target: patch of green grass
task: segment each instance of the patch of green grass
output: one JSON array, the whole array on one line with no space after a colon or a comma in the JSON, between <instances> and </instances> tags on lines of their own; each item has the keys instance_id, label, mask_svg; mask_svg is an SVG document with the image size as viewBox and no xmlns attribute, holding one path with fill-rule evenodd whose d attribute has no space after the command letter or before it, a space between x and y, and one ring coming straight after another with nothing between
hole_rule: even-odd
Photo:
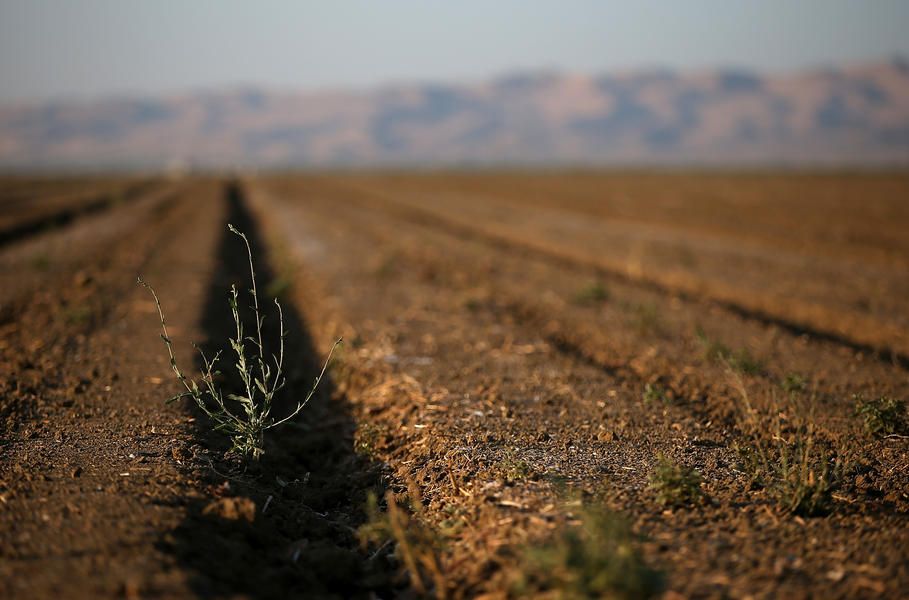
<instances>
[{"instance_id":1,"label":"patch of green grass","mask_svg":"<svg viewBox=\"0 0 909 600\"><path fill-rule=\"evenodd\" d=\"M900 400L884 396L870 400L866 400L860 395L855 395L854 399L856 403L855 414L862 419L865 431L872 436L881 437L888 435L905 433L909 428L909 421L905 402Z\"/></svg>"},{"instance_id":2,"label":"patch of green grass","mask_svg":"<svg viewBox=\"0 0 909 600\"><path fill-rule=\"evenodd\" d=\"M699 326L696 331L696 336L702 347L704 358L710 362L726 364L731 369L739 373L749 375L756 375L765 371L765 366L761 361L752 356L748 350L744 348L734 351L723 343L712 339Z\"/></svg>"},{"instance_id":3,"label":"patch of green grass","mask_svg":"<svg viewBox=\"0 0 909 600\"><path fill-rule=\"evenodd\" d=\"M660 456L650 478L650 486L656 493L658 502L666 506L679 507L695 503L703 497L700 474L697 470L677 464L665 456Z\"/></svg>"},{"instance_id":4,"label":"patch of green grass","mask_svg":"<svg viewBox=\"0 0 909 600\"><path fill-rule=\"evenodd\" d=\"M603 510L588 510L583 515L579 525L566 527L559 535L540 546L530 549L526 554L512 587L512 593L519 597L543 596L570 599L602 598L619 599L641 599L654 597L663 590L664 580L662 573L649 567L644 560L638 547L638 540L625 520L619 516Z\"/></svg>"},{"instance_id":5,"label":"patch of green grass","mask_svg":"<svg viewBox=\"0 0 909 600\"><path fill-rule=\"evenodd\" d=\"M602 282L594 281L577 291L573 298L575 303L581 305L591 305L603 303L609 299L609 291Z\"/></svg>"}]
</instances>

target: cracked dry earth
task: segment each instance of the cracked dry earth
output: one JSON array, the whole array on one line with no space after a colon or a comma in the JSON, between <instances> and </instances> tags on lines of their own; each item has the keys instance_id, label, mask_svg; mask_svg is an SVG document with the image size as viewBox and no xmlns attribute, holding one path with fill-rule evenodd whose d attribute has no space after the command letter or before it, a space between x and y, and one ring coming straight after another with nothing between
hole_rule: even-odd
<instances>
[{"instance_id":1,"label":"cracked dry earth","mask_svg":"<svg viewBox=\"0 0 909 600\"><path fill-rule=\"evenodd\" d=\"M864 427L853 396L909 398L909 207L906 175L636 175L586 173L262 175L236 183L205 179L145 181L123 201L1 244L2 462L0 466L0 597L496 597L831 598L900 597L909 582L909 444L904 422L878 435ZM133 283L139 272L159 290L183 363L194 361L188 341L219 343L231 332L225 290L243 280L245 255L226 232L227 221L250 233L263 287L282 300L288 321L288 405L304 393L336 337L346 340L315 398L296 421L268 438L262 462L244 465L224 456L227 445L189 405L162 403L175 391L150 297ZM685 493L661 495L654 476L666 465L701 476ZM64 205L130 181L69 181ZM45 181L17 181L36 195L64 195Z\"/></svg>"}]
</instances>

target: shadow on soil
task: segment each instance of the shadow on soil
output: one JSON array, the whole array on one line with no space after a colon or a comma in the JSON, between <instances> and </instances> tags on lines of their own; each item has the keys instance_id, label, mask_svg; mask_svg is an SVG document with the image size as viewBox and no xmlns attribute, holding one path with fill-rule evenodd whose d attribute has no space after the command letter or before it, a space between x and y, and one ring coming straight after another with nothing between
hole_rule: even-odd
<instances>
[{"instance_id":1,"label":"shadow on soil","mask_svg":"<svg viewBox=\"0 0 909 600\"><path fill-rule=\"evenodd\" d=\"M327 373L314 397L294 421L267 432L263 459L241 471L222 461L203 467L201 477L209 489L202 499L191 499L186 520L160 543L176 557L181 567L189 572L193 589L200 597L243 596L258 598L339 597L382 597L394 594L394 570L384 557L370 558L359 549L356 530L363 522L367 492L376 491L381 498L380 467L353 451L354 420L343 397L339 398ZM247 256L242 241L225 227L218 249L219 268L210 286L202 323L210 347L225 346L234 326L226 297L232 282L243 292L248 286ZM317 353L301 316L289 303L284 303L287 385L276 405L277 417L308 392L324 358ZM247 234L253 251L260 291L273 279L265 247L245 206L241 186L231 182L224 190L229 222ZM222 456L228 445L219 434L213 434L205 418L196 411L196 440L215 457ZM269 298L265 333L267 346L278 337L277 317ZM224 387L231 389L233 364L223 359ZM200 460L191 460L196 469L194 476L199 477Z\"/></svg>"}]
</instances>

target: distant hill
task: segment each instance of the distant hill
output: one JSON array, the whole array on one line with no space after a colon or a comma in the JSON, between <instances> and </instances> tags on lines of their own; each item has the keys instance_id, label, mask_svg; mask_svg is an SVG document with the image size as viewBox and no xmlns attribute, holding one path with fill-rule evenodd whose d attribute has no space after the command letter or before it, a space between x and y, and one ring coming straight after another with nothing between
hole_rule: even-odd
<instances>
[{"instance_id":1,"label":"distant hill","mask_svg":"<svg viewBox=\"0 0 909 600\"><path fill-rule=\"evenodd\" d=\"M476 84L401 84L360 91L281 92L253 88L202 92L162 98L120 98L0 107L0 168L91 167L139 167L426 166L536 164L605 165L848 165L909 164L909 61L895 60L767 76L737 69L683 73L659 70L589 76L551 72L515 74Z\"/></svg>"}]
</instances>

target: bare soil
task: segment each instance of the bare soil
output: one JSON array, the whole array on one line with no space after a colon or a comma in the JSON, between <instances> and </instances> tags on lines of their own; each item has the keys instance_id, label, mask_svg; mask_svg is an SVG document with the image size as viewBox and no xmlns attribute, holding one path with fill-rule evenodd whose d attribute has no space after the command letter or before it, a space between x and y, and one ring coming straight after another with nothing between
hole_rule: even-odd
<instances>
[{"instance_id":1,"label":"bare soil","mask_svg":"<svg viewBox=\"0 0 909 600\"><path fill-rule=\"evenodd\" d=\"M906 175L450 174L274 175L229 182L207 179L147 183L125 203L111 203L55 227L23 234L0 247L0 597L73 597L560 597L570 591L538 571L530 553L547 551L564 532L582 530L591 510L620 514L637 536L632 544L662 597L900 597L909 582L909 430L877 437L863 428L854 396L909 399L909 211ZM190 404L163 402L176 391L150 296L134 283L139 273L159 291L182 363L193 365L192 341L214 348L232 333L226 290L245 277L245 251L226 230L229 221L251 235L263 288L284 302L290 376L281 411L306 393L333 341L342 335L346 341L315 398L295 422L269 433L264 459L252 465L225 455L227 443ZM821 511L793 510L769 474L754 471L755 448L800 448L810 436L813 474L795 480L812 485L823 466L832 472ZM700 499L663 505L650 481L661 456L701 473ZM92 182L6 181L12 195L37 198L126 185L111 178ZM365 541L403 509L407 527Z\"/></svg>"}]
</instances>

